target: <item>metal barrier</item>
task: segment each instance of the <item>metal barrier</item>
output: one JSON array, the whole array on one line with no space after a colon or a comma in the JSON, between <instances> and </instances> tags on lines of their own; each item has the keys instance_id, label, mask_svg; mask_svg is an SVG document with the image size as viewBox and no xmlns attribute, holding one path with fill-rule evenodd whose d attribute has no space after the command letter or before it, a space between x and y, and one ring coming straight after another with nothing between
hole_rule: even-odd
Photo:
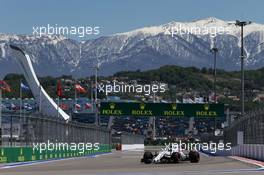
<instances>
[{"instance_id":1,"label":"metal barrier","mask_svg":"<svg viewBox=\"0 0 264 175\"><path fill-rule=\"evenodd\" d=\"M236 156L240 156L254 159L264 161L264 145L254 144L245 144L241 145L238 145L232 148L232 155Z\"/></svg>"},{"instance_id":2,"label":"metal barrier","mask_svg":"<svg viewBox=\"0 0 264 175\"><path fill-rule=\"evenodd\" d=\"M264 110L258 110L253 112L245 114L245 117L239 119L233 122L230 127L226 128L224 133L224 137L226 142L231 142L233 147L237 145L238 136L237 138L237 132L239 131L243 132L243 143L246 144L264 144Z\"/></svg>"},{"instance_id":3,"label":"metal barrier","mask_svg":"<svg viewBox=\"0 0 264 175\"><path fill-rule=\"evenodd\" d=\"M101 144L111 144L111 132L107 128L103 128L90 125L82 123L74 122L65 122L64 120L54 119L43 116L37 114L25 116L20 117L19 115L11 115L3 114L2 135L2 146L6 147L9 146L31 146L35 143L41 143L49 141L52 142L75 143L93 143L97 142Z\"/></svg>"},{"instance_id":4,"label":"metal barrier","mask_svg":"<svg viewBox=\"0 0 264 175\"><path fill-rule=\"evenodd\" d=\"M232 145L231 154L234 156L240 156L255 159L264 161L264 110L258 110L253 112L252 112L245 115L245 117L239 119L233 122L230 127L226 128L224 134L225 142L229 142L233 144Z\"/></svg>"}]
</instances>

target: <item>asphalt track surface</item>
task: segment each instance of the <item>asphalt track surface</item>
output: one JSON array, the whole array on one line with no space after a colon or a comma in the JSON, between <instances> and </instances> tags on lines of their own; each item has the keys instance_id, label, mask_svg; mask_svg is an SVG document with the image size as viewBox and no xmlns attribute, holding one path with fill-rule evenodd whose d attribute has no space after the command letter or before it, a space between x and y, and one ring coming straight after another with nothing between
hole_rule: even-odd
<instances>
[{"instance_id":1,"label":"asphalt track surface","mask_svg":"<svg viewBox=\"0 0 264 175\"><path fill-rule=\"evenodd\" d=\"M5 165L0 165L0 175L189 175L220 175L224 174L233 175L253 175L264 174L264 170L254 165L242 162L226 157L211 157L201 154L201 160L199 163L181 162L177 164L144 164L139 162L142 155L142 151L126 151L124 152L114 152L109 154L101 155L94 157L85 157L60 160L29 164L18 166L12 166L8 167Z\"/></svg>"}]
</instances>

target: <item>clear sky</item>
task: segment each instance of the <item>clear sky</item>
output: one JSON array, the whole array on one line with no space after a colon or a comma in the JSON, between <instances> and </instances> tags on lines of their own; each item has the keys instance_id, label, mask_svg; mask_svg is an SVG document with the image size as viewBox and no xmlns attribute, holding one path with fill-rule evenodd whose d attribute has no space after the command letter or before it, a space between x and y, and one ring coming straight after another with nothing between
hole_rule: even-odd
<instances>
[{"instance_id":1,"label":"clear sky","mask_svg":"<svg viewBox=\"0 0 264 175\"><path fill-rule=\"evenodd\" d=\"M80 26L100 26L100 35L109 35L114 33L123 32L142 27L147 26L163 24L173 20L178 21L190 21L207 17L214 17L226 20L245 19L264 24L264 0L41 0L0 0L0 33L32 34L33 30L32 27L50 24L66 25L69 26L73 25Z\"/></svg>"}]
</instances>

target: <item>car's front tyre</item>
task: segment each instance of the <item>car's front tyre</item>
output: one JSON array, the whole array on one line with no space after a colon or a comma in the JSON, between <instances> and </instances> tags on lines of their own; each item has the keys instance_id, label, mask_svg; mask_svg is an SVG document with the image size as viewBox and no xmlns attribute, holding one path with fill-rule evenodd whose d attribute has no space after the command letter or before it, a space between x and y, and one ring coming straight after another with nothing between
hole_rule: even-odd
<instances>
[{"instance_id":1,"label":"car's front tyre","mask_svg":"<svg viewBox=\"0 0 264 175\"><path fill-rule=\"evenodd\" d=\"M147 151L146 151L143 156L143 159L140 161L146 163L144 164L148 164L152 163L153 158L153 154L151 152Z\"/></svg>"},{"instance_id":2,"label":"car's front tyre","mask_svg":"<svg viewBox=\"0 0 264 175\"><path fill-rule=\"evenodd\" d=\"M178 163L180 159L180 154L177 152L173 152L171 156L171 159L172 163Z\"/></svg>"}]
</instances>

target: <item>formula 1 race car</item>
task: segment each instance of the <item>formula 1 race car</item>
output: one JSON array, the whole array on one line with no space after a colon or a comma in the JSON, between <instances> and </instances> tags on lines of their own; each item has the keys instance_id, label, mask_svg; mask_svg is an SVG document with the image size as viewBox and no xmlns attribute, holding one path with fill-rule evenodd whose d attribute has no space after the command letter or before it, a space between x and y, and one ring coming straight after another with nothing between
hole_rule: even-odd
<instances>
[{"instance_id":1,"label":"formula 1 race car","mask_svg":"<svg viewBox=\"0 0 264 175\"><path fill-rule=\"evenodd\" d=\"M144 162L145 164L156 163L177 163L180 161L189 161L192 163L198 163L200 159L200 156L198 151L192 150L189 151L176 148L169 146L167 146L158 153L154 155L149 151L144 152L143 159L142 157L141 162Z\"/></svg>"}]
</instances>

